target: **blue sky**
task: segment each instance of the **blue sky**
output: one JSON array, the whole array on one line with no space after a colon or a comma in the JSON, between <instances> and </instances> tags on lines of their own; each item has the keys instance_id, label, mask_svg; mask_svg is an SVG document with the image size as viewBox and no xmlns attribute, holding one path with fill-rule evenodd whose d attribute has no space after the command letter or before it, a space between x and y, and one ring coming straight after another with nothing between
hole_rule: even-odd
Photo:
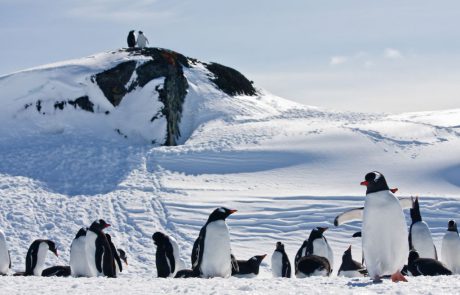
<instances>
[{"instance_id":1,"label":"blue sky","mask_svg":"<svg viewBox=\"0 0 460 295\"><path fill-rule=\"evenodd\" d=\"M94 0L90 1L64 0L59 1L39 0L0 0L0 75L47 63L80 57L125 46L127 32L131 29L143 30L153 46L165 47L205 61L214 61L236 68L262 87L277 95L306 104L321 106L342 110L400 112L460 108L460 38L459 1L434 1L420 0L406 1L336 0L308 1L234 0L230 1L202 0L179 1L173 0Z\"/></svg>"}]
</instances>

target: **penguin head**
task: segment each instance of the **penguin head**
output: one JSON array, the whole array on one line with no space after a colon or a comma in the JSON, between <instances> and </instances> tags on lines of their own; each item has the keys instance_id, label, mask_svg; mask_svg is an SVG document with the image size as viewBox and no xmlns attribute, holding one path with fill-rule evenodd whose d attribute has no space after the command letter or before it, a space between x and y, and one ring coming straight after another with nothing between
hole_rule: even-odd
<instances>
[{"instance_id":1,"label":"penguin head","mask_svg":"<svg viewBox=\"0 0 460 295\"><path fill-rule=\"evenodd\" d=\"M215 209L210 215L207 223L214 221L220 220L224 220L230 215L236 212L237 212L237 210L229 209L224 207L220 207L220 208Z\"/></svg>"},{"instance_id":2,"label":"penguin head","mask_svg":"<svg viewBox=\"0 0 460 295\"><path fill-rule=\"evenodd\" d=\"M91 224L90 229L95 230L101 230L101 231L110 226L112 226L105 221L106 220L100 219L95 221Z\"/></svg>"},{"instance_id":3,"label":"penguin head","mask_svg":"<svg viewBox=\"0 0 460 295\"><path fill-rule=\"evenodd\" d=\"M276 243L276 247L275 251L283 252L285 251L284 246L284 244L280 242L278 242Z\"/></svg>"},{"instance_id":4,"label":"penguin head","mask_svg":"<svg viewBox=\"0 0 460 295\"><path fill-rule=\"evenodd\" d=\"M126 252L122 249L117 249L117 250L119 254L120 259L127 265L128 265L127 257Z\"/></svg>"},{"instance_id":5,"label":"penguin head","mask_svg":"<svg viewBox=\"0 0 460 295\"><path fill-rule=\"evenodd\" d=\"M419 253L413 248L412 248L409 253L408 261L408 265L411 265L416 259L420 258Z\"/></svg>"},{"instance_id":6,"label":"penguin head","mask_svg":"<svg viewBox=\"0 0 460 295\"><path fill-rule=\"evenodd\" d=\"M155 232L152 236L152 238L154 242L154 244L158 246L158 245L162 245L164 242L164 241L168 239L167 235L161 232Z\"/></svg>"},{"instance_id":7,"label":"penguin head","mask_svg":"<svg viewBox=\"0 0 460 295\"><path fill-rule=\"evenodd\" d=\"M323 238L323 233L329 228L327 227L317 227L311 231L308 241L312 242L313 241L316 239Z\"/></svg>"},{"instance_id":8,"label":"penguin head","mask_svg":"<svg viewBox=\"0 0 460 295\"><path fill-rule=\"evenodd\" d=\"M366 194L387 190L389 190L385 177L380 172L374 171L373 172L367 173L365 177L365 181L361 182L360 184L367 187Z\"/></svg>"},{"instance_id":9,"label":"penguin head","mask_svg":"<svg viewBox=\"0 0 460 295\"><path fill-rule=\"evenodd\" d=\"M263 255L257 255L252 257L247 261L249 266L254 273L258 274L260 265L262 261L267 255L265 254Z\"/></svg>"},{"instance_id":10,"label":"penguin head","mask_svg":"<svg viewBox=\"0 0 460 295\"><path fill-rule=\"evenodd\" d=\"M132 34L136 31L134 30L132 30L128 33Z\"/></svg>"},{"instance_id":11,"label":"penguin head","mask_svg":"<svg viewBox=\"0 0 460 295\"><path fill-rule=\"evenodd\" d=\"M455 221L454 220L450 220L448 223L448 227L447 231L457 232L458 233L457 225Z\"/></svg>"},{"instance_id":12,"label":"penguin head","mask_svg":"<svg viewBox=\"0 0 460 295\"><path fill-rule=\"evenodd\" d=\"M138 31L139 34L143 34L143 32L142 31Z\"/></svg>"},{"instance_id":13,"label":"penguin head","mask_svg":"<svg viewBox=\"0 0 460 295\"><path fill-rule=\"evenodd\" d=\"M49 249L49 251L50 251L55 254L55 256L59 257L57 250L55 242L54 242L50 240L44 240L44 242L48 245Z\"/></svg>"}]
</instances>

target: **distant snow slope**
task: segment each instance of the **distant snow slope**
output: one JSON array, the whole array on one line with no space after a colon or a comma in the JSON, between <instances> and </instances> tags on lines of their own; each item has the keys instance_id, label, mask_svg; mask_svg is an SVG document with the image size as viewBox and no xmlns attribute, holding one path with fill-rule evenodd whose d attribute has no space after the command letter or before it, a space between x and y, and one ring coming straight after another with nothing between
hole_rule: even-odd
<instances>
[{"instance_id":1,"label":"distant snow slope","mask_svg":"<svg viewBox=\"0 0 460 295\"><path fill-rule=\"evenodd\" d=\"M77 97L89 85L79 79L80 74L103 69L115 60L124 59L122 55L102 54L84 59L46 66L0 78L1 127L0 134L0 228L5 232L11 251L14 272L23 270L28 246L35 238L49 238L56 241L62 255L58 258L49 255L47 265L68 264L70 243L80 227L89 225L95 218L103 218L113 225L108 230L117 245L127 251L130 265L122 276L129 278L119 282L125 286L149 286L146 279L155 276L155 249L150 236L158 229L172 235L178 240L184 258L189 265L192 245L208 215L215 207L224 206L239 210L228 219L234 255L243 260L257 254L272 254L276 241L283 241L292 262L297 250L314 226L330 226L326 234L335 252L335 271L339 268L342 253L351 242L355 259L361 258L360 240L350 238L360 228L359 221L335 229L332 223L335 216L343 211L363 204L365 190L358 185L368 171L377 170L385 174L390 187L399 187L398 196L420 195L422 215L431 227L438 249L449 219L460 219L460 152L460 110L393 115L337 112L299 105L262 91L256 97L224 95L208 82L206 70L199 65L184 71L189 83L181 126L183 142L175 147L153 146L132 137L125 139L113 132L113 127L131 120L132 130L136 130L135 115L128 119L123 117L141 109L127 107L127 111L109 120L103 120L90 113L61 112L50 118L18 110L29 98L59 90ZM249 280L214 280L209 284L194 280L180 283L170 280L161 280L161 291L219 292L224 288L230 293L244 292L255 293L255 286L265 290L270 286L282 293L289 293L307 283L263 280L253 286ZM367 286L367 280L338 280L331 278L313 280L314 286L325 292L333 292L346 287L346 291L397 292L399 287L384 283L381 287ZM412 289L413 283L403 286L407 292L430 293L436 284L451 284L450 293L458 287L458 277L451 279L413 280L420 289ZM0 287L24 285L33 288L46 286L47 279L1 278ZM105 283L104 279L84 280L70 279L57 282L87 292L96 280ZM269 256L262 264L261 278L270 278Z\"/></svg>"}]
</instances>

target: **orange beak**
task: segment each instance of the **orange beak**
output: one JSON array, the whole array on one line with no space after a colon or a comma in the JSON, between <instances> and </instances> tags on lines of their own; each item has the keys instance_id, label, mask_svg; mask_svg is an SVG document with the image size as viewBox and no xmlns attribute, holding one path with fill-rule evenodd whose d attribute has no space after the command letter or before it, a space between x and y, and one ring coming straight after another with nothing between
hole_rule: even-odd
<instances>
[{"instance_id":1,"label":"orange beak","mask_svg":"<svg viewBox=\"0 0 460 295\"><path fill-rule=\"evenodd\" d=\"M234 209L230 210L229 209L230 214L232 214L238 211Z\"/></svg>"},{"instance_id":2,"label":"orange beak","mask_svg":"<svg viewBox=\"0 0 460 295\"><path fill-rule=\"evenodd\" d=\"M359 184L363 186L368 186L368 181L363 181Z\"/></svg>"}]
</instances>

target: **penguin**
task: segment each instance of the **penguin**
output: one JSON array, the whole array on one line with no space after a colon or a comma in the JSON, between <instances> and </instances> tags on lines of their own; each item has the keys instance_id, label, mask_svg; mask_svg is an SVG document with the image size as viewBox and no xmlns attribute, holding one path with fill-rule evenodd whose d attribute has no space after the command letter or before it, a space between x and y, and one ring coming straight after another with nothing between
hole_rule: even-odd
<instances>
[{"instance_id":1,"label":"penguin","mask_svg":"<svg viewBox=\"0 0 460 295\"><path fill-rule=\"evenodd\" d=\"M136 44L136 39L134 34L135 30L131 30L128 35L127 39L128 47L130 48L134 48Z\"/></svg>"},{"instance_id":2,"label":"penguin","mask_svg":"<svg viewBox=\"0 0 460 295\"><path fill-rule=\"evenodd\" d=\"M44 268L45 258L46 260L47 251L51 251L53 253L58 257L58 253L54 242L49 240L37 239L30 246L27 253L26 258L26 269L23 275L28 276L41 276Z\"/></svg>"},{"instance_id":3,"label":"penguin","mask_svg":"<svg viewBox=\"0 0 460 295\"><path fill-rule=\"evenodd\" d=\"M340 267L338 272L338 276L349 277L347 278L358 277L363 277L365 276L367 272L364 266L360 263L352 259L351 244L349 247L344 253L342 257L342 263Z\"/></svg>"},{"instance_id":4,"label":"penguin","mask_svg":"<svg viewBox=\"0 0 460 295\"><path fill-rule=\"evenodd\" d=\"M297 278L303 278L313 276L329 276L332 271L329 261L326 257L314 255L307 255L309 256L304 256L298 261L298 265L296 266L296 270L295 274Z\"/></svg>"},{"instance_id":5,"label":"penguin","mask_svg":"<svg viewBox=\"0 0 460 295\"><path fill-rule=\"evenodd\" d=\"M419 275L427 276L450 275L452 275L452 271L449 270L444 264L440 262L435 259L429 258L420 258L417 250L412 249L409 254L407 269L412 276L421 276Z\"/></svg>"},{"instance_id":6,"label":"penguin","mask_svg":"<svg viewBox=\"0 0 460 295\"><path fill-rule=\"evenodd\" d=\"M157 276L161 278L173 277L177 271L176 266L176 260L174 256L174 250L171 242L169 238L166 234L159 232L155 232L152 236L155 245L157 246L156 257Z\"/></svg>"},{"instance_id":7,"label":"penguin","mask_svg":"<svg viewBox=\"0 0 460 295\"><path fill-rule=\"evenodd\" d=\"M122 249L118 248L117 251L120 258L127 266L128 264L128 262L126 252ZM116 270L117 272L121 272L121 268Z\"/></svg>"},{"instance_id":8,"label":"penguin","mask_svg":"<svg viewBox=\"0 0 460 295\"><path fill-rule=\"evenodd\" d=\"M281 242L277 242L276 244L276 248L273 254L272 255L271 264L273 277L283 277L290 278L291 276L291 265L288 257L285 251L284 246Z\"/></svg>"},{"instance_id":9,"label":"penguin","mask_svg":"<svg viewBox=\"0 0 460 295\"><path fill-rule=\"evenodd\" d=\"M110 277L117 277L114 269L113 256L110 245L107 238L103 232L104 229L110 226L110 224L107 224L102 218L93 222L89 228L86 234L86 242L85 244L88 263L90 272L89 271L89 276L100 276L102 275Z\"/></svg>"},{"instance_id":10,"label":"penguin","mask_svg":"<svg viewBox=\"0 0 460 295\"><path fill-rule=\"evenodd\" d=\"M230 215L238 211L222 207L221 207L214 210L210 215L206 223L201 229L198 237L193 245L191 261L192 259L192 269L197 272L203 277L207 278L216 277L222 277L226 278L230 277L232 272L231 259L231 252L229 231L225 219Z\"/></svg>"},{"instance_id":11,"label":"penguin","mask_svg":"<svg viewBox=\"0 0 460 295\"><path fill-rule=\"evenodd\" d=\"M325 227L317 227L311 231L309 238L306 240L304 242L298 251L295 257L295 269L297 273L297 267L298 263L302 257L310 255L315 255L325 257L329 262L330 266L332 266L334 262L333 251L323 234L329 228Z\"/></svg>"},{"instance_id":12,"label":"penguin","mask_svg":"<svg viewBox=\"0 0 460 295\"><path fill-rule=\"evenodd\" d=\"M10 254L7 246L6 239L4 233L0 229L0 275L6 275L11 267L11 263Z\"/></svg>"},{"instance_id":13,"label":"penguin","mask_svg":"<svg viewBox=\"0 0 460 295\"><path fill-rule=\"evenodd\" d=\"M251 278L256 277L259 273L259 271L260 265L262 261L266 256L266 254L262 255L258 255L254 256L247 260L236 260L237 268L232 268L232 276L238 277L241 278Z\"/></svg>"},{"instance_id":14,"label":"penguin","mask_svg":"<svg viewBox=\"0 0 460 295\"><path fill-rule=\"evenodd\" d=\"M42 276L47 277L55 276L60 277L67 277L71 275L71 267L69 266L54 266L43 270L42 272Z\"/></svg>"},{"instance_id":15,"label":"penguin","mask_svg":"<svg viewBox=\"0 0 460 295\"><path fill-rule=\"evenodd\" d=\"M147 38L145 36L142 31L138 31L137 44L140 49L141 47L141 49L146 47L146 46L149 42Z\"/></svg>"},{"instance_id":16,"label":"penguin","mask_svg":"<svg viewBox=\"0 0 460 295\"><path fill-rule=\"evenodd\" d=\"M447 267L449 269L455 274L460 274L460 239L456 223L453 219L448 222L448 227L447 231L444 236L442 242L442 261Z\"/></svg>"},{"instance_id":17,"label":"penguin","mask_svg":"<svg viewBox=\"0 0 460 295\"><path fill-rule=\"evenodd\" d=\"M380 282L382 277L386 275L391 275L392 282L407 281L401 273L402 268L405 264L409 250L408 244L406 239L408 235L406 220L400 203L390 190L385 179L384 175L379 172L376 171L366 174L365 179L361 184L367 187L363 213L362 236L362 241L364 257L369 275L376 282Z\"/></svg>"},{"instance_id":18,"label":"penguin","mask_svg":"<svg viewBox=\"0 0 460 295\"><path fill-rule=\"evenodd\" d=\"M434 244L431 232L426 222L422 221L419 204L418 197L413 200L413 205L410 211L412 222L409 231L409 249L416 249L420 257L427 258L438 259L437 254L436 248Z\"/></svg>"},{"instance_id":19,"label":"penguin","mask_svg":"<svg viewBox=\"0 0 460 295\"><path fill-rule=\"evenodd\" d=\"M115 271L115 275L118 276L119 273L122 272L122 261L119 255L118 251L112 241L110 234L107 233L105 234L111 250L112 257L113 267ZM105 256L105 251L104 254Z\"/></svg>"},{"instance_id":20,"label":"penguin","mask_svg":"<svg viewBox=\"0 0 460 295\"><path fill-rule=\"evenodd\" d=\"M70 251L70 263L71 275L74 277L87 277L91 276L86 249L86 240L87 228L81 228L77 233L74 239L71 244Z\"/></svg>"}]
</instances>

